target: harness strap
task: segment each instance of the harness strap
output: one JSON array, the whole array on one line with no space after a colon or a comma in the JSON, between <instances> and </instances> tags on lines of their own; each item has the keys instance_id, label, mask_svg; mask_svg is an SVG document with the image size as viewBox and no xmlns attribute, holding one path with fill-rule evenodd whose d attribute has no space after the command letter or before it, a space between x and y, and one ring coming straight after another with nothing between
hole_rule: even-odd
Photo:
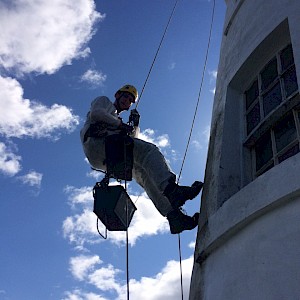
<instances>
[{"instance_id":1,"label":"harness strap","mask_svg":"<svg viewBox=\"0 0 300 300\"><path fill-rule=\"evenodd\" d=\"M95 137L99 138L107 136L107 129L108 127L106 123L102 122L96 122L98 123L90 124L90 125L86 132L84 136L84 142L86 141L88 137Z\"/></svg>"}]
</instances>

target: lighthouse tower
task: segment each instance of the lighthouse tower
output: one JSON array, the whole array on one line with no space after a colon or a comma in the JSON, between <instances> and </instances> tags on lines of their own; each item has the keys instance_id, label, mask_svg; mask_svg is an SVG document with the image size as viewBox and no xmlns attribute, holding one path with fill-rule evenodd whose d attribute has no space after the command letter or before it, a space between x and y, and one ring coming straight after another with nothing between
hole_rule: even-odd
<instances>
[{"instance_id":1,"label":"lighthouse tower","mask_svg":"<svg viewBox=\"0 0 300 300\"><path fill-rule=\"evenodd\" d=\"M226 0L227 7L222 42L211 128L211 133L204 186L192 277L189 300L293 300L300 299L300 128L300 0Z\"/></svg>"}]
</instances>

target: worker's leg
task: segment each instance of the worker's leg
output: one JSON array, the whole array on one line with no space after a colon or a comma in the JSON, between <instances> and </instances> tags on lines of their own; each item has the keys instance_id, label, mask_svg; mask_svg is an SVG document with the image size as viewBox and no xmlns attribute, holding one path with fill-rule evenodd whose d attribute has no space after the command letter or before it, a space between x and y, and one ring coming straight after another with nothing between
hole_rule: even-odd
<instances>
[{"instance_id":1,"label":"worker's leg","mask_svg":"<svg viewBox=\"0 0 300 300\"><path fill-rule=\"evenodd\" d=\"M134 139L134 166L142 170L136 173L140 175L136 177L137 182L141 184L148 192L149 198L151 193L155 198L160 199L159 197L162 193L166 197L174 208L181 207L188 200L194 199L201 191L203 184L202 182L197 181L191 186L180 186L175 183L176 177L171 170L164 157L158 148L158 147L153 144L138 139ZM157 200L158 203L161 200Z\"/></svg>"},{"instance_id":2,"label":"worker's leg","mask_svg":"<svg viewBox=\"0 0 300 300\"><path fill-rule=\"evenodd\" d=\"M147 194L154 204L157 209L162 215L167 217L169 224L171 233L176 234L181 232L185 230L191 230L195 228L198 224L199 213L194 214L192 217L187 215L183 214L181 210L172 206L170 200L163 194L159 191L148 176L143 169L135 165L133 171L133 175L136 180L145 190Z\"/></svg>"},{"instance_id":3,"label":"worker's leg","mask_svg":"<svg viewBox=\"0 0 300 300\"><path fill-rule=\"evenodd\" d=\"M105 139L103 138L97 138L89 137L85 143L83 145L84 152L90 163L92 167L103 170L105 172L106 168L103 163L105 159Z\"/></svg>"},{"instance_id":4,"label":"worker's leg","mask_svg":"<svg viewBox=\"0 0 300 300\"><path fill-rule=\"evenodd\" d=\"M157 190L163 193L170 181L175 182L176 176L171 170L164 157L160 151L158 147L151 143L138 139L134 139L134 164L143 170L143 177L147 177L145 178L141 179L145 181L144 187L146 188L148 179L152 181L153 186L155 186Z\"/></svg>"},{"instance_id":5,"label":"worker's leg","mask_svg":"<svg viewBox=\"0 0 300 300\"><path fill-rule=\"evenodd\" d=\"M151 179L145 171L136 163L134 164L133 173L133 177L140 186L143 187L146 192L148 196L152 201L155 206L160 213L161 215L166 216L173 208L170 202L167 197L163 195L163 193L159 190L157 188L153 183Z\"/></svg>"}]
</instances>

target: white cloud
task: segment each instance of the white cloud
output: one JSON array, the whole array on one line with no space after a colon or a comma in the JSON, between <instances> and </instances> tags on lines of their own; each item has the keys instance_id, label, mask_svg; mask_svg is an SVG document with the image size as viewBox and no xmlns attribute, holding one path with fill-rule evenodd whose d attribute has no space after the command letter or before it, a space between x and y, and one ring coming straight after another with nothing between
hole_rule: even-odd
<instances>
[{"instance_id":1,"label":"white cloud","mask_svg":"<svg viewBox=\"0 0 300 300\"><path fill-rule=\"evenodd\" d=\"M94 272L88 275L88 281L99 289L103 291L108 291L113 290L119 293L121 292L121 287L119 283L117 281L117 276L121 271L115 268L111 265L110 264L106 267L103 267L94 271Z\"/></svg>"},{"instance_id":2,"label":"white cloud","mask_svg":"<svg viewBox=\"0 0 300 300\"><path fill-rule=\"evenodd\" d=\"M43 174L37 172L32 170L28 174L21 176L18 177L18 179L22 181L24 184L28 184L28 185L33 187L34 186L38 188L40 188L43 175Z\"/></svg>"},{"instance_id":3,"label":"white cloud","mask_svg":"<svg viewBox=\"0 0 300 300\"><path fill-rule=\"evenodd\" d=\"M73 207L77 204L91 204L93 200L92 193L92 187L88 187L76 188L72 186L66 186L64 190L69 196L70 203L72 204L72 208Z\"/></svg>"},{"instance_id":4,"label":"white cloud","mask_svg":"<svg viewBox=\"0 0 300 300\"><path fill-rule=\"evenodd\" d=\"M211 90L210 88L210 92L214 94L215 94L216 87L215 89L215 87L217 76L218 73L217 70L212 70L214 71L209 71L210 80L210 84L213 84L214 86Z\"/></svg>"},{"instance_id":5,"label":"white cloud","mask_svg":"<svg viewBox=\"0 0 300 300\"><path fill-rule=\"evenodd\" d=\"M95 87L102 86L106 80L107 76L100 71L101 72L94 70L88 70L82 75L81 80L83 82L85 82L91 85L91 87Z\"/></svg>"},{"instance_id":6,"label":"white cloud","mask_svg":"<svg viewBox=\"0 0 300 300\"><path fill-rule=\"evenodd\" d=\"M176 65L176 64L177 63L173 62L168 65L168 69L171 70L175 69Z\"/></svg>"},{"instance_id":7,"label":"white cloud","mask_svg":"<svg viewBox=\"0 0 300 300\"><path fill-rule=\"evenodd\" d=\"M74 278L80 281L84 281L89 283L93 285L99 289L103 291L114 290L120 293L121 289L120 285L117 281L117 276L121 271L115 268L110 264L97 268L96 269L97 265L103 264L102 260L100 259L98 255L91 256L85 256L81 255L76 257L72 257L70 260L70 270Z\"/></svg>"},{"instance_id":8,"label":"white cloud","mask_svg":"<svg viewBox=\"0 0 300 300\"><path fill-rule=\"evenodd\" d=\"M210 136L210 126L206 126L202 132L200 133L198 138L193 140L192 141L191 143L197 151L203 149L203 148L207 148Z\"/></svg>"},{"instance_id":9,"label":"white cloud","mask_svg":"<svg viewBox=\"0 0 300 300\"><path fill-rule=\"evenodd\" d=\"M94 1L90 0L79 0L75 3L70 0L56 0L50 1L28 0L16 1L13 6L1 1L0 5L0 27L6 29L1 31L0 38L0 64L7 70L11 70L20 74L32 72L45 73L52 74L61 67L66 64L71 64L71 60L75 58L86 57L91 50L85 46L94 34L93 27L98 20L102 20L105 16L96 11Z\"/></svg>"},{"instance_id":10,"label":"white cloud","mask_svg":"<svg viewBox=\"0 0 300 300\"><path fill-rule=\"evenodd\" d=\"M210 79L211 77L211 82L216 80L218 72L216 71L218 70L212 70L214 71L209 71Z\"/></svg>"},{"instance_id":11,"label":"white cloud","mask_svg":"<svg viewBox=\"0 0 300 300\"><path fill-rule=\"evenodd\" d=\"M100 180L104 177L104 173L103 173L99 171L92 170L86 174L86 176L94 179L97 181L102 181Z\"/></svg>"},{"instance_id":12,"label":"white cloud","mask_svg":"<svg viewBox=\"0 0 300 300\"><path fill-rule=\"evenodd\" d=\"M152 202L144 192L136 203L137 196L130 195L132 201L136 204L137 210L134 215L129 228L129 244L134 245L138 239L145 236L149 236L169 232L169 226L166 218L165 218L159 214ZM113 242L118 244L125 243L125 232L110 232L109 235Z\"/></svg>"},{"instance_id":13,"label":"white cloud","mask_svg":"<svg viewBox=\"0 0 300 300\"><path fill-rule=\"evenodd\" d=\"M20 163L21 157L13 153L11 149L7 146L4 143L0 142L0 171L5 174L11 176L13 176L18 173L21 169L21 165Z\"/></svg>"},{"instance_id":14,"label":"white cloud","mask_svg":"<svg viewBox=\"0 0 300 300\"><path fill-rule=\"evenodd\" d=\"M130 298L133 300L162 300L160 299L168 300L181 299L180 278L180 267L178 261L168 261L165 267L157 274L153 277L142 277L139 281L135 280L130 280ZM182 265L183 289L184 299L188 298L189 287L190 283L191 274L193 263L193 257L182 260ZM125 299L119 294L118 300Z\"/></svg>"},{"instance_id":15,"label":"white cloud","mask_svg":"<svg viewBox=\"0 0 300 300\"><path fill-rule=\"evenodd\" d=\"M160 148L164 148L171 145L170 144L169 136L166 134L161 135L157 137L155 136L155 132L153 129L149 129L149 128L139 133L139 134L138 138L154 144L158 146Z\"/></svg>"},{"instance_id":16,"label":"white cloud","mask_svg":"<svg viewBox=\"0 0 300 300\"><path fill-rule=\"evenodd\" d=\"M211 130L210 125L208 125L208 127L207 125L203 131L202 132L202 136L203 134L206 139L207 144L209 142L210 134L210 128Z\"/></svg>"},{"instance_id":17,"label":"white cloud","mask_svg":"<svg viewBox=\"0 0 300 300\"><path fill-rule=\"evenodd\" d=\"M66 297L61 300L108 300L108 299L97 294L90 292L87 293L82 291L78 289L75 289L75 290L71 292L67 292L65 293Z\"/></svg>"},{"instance_id":18,"label":"white cloud","mask_svg":"<svg viewBox=\"0 0 300 300\"><path fill-rule=\"evenodd\" d=\"M176 150L172 149L171 148L171 143L168 134L166 134L156 135L156 131L152 129L148 128L139 133L138 138L145 141L155 144L162 152L162 153L165 157L167 162L170 163L170 160L175 161L179 160L179 156Z\"/></svg>"},{"instance_id":19,"label":"white cloud","mask_svg":"<svg viewBox=\"0 0 300 300\"><path fill-rule=\"evenodd\" d=\"M192 142L191 142L193 146L194 146L196 150L201 150L203 147L201 143L200 144L199 140L192 140Z\"/></svg>"},{"instance_id":20,"label":"white cloud","mask_svg":"<svg viewBox=\"0 0 300 300\"><path fill-rule=\"evenodd\" d=\"M12 78L8 77L5 78L0 76L0 134L10 137L16 137L20 138L26 136L39 138L44 137L58 138L60 134L57 130L62 130L73 131L79 123L79 117L73 114L72 110L62 105L54 104L49 108L40 103L31 101L23 98L23 90L18 81Z\"/></svg>"},{"instance_id":21,"label":"white cloud","mask_svg":"<svg viewBox=\"0 0 300 300\"><path fill-rule=\"evenodd\" d=\"M69 200L72 207L81 209L79 213L68 217L64 221L62 226L64 237L74 244L80 249L84 249L86 244L92 244L101 242L102 240L99 236L96 224L97 217L93 212L93 203L92 188L84 187L80 189L72 187L67 187L65 191L69 196ZM148 198L145 193L140 196L129 195L134 203L136 204L137 210L134 215L129 228L129 243L133 246L140 237L154 235L161 233L168 232L169 228L166 218L162 217L158 212L149 198ZM119 231L108 232L110 242L117 244L124 244L126 240L125 232ZM104 234L105 227L100 224L99 227L100 232Z\"/></svg>"},{"instance_id":22,"label":"white cloud","mask_svg":"<svg viewBox=\"0 0 300 300\"><path fill-rule=\"evenodd\" d=\"M196 243L197 242L194 241L190 242L191 243L187 246L193 250L195 249Z\"/></svg>"},{"instance_id":23,"label":"white cloud","mask_svg":"<svg viewBox=\"0 0 300 300\"><path fill-rule=\"evenodd\" d=\"M152 277L143 277L139 280L134 279L130 279L130 299L135 300L162 300L160 299L168 300L179 299L181 294L180 283L180 269L179 262L173 260L167 262L163 269ZM103 292L114 292L118 295L113 299L121 300L125 300L127 286L121 283L121 281L118 277L121 271L110 264L96 269L97 265L103 263L98 256L92 256L86 257L80 256L77 258L71 258L70 263L73 267L75 261L79 264L78 271L77 268L71 267L70 269L74 278L89 284L97 288ZM187 300L193 263L193 256L182 260L182 268L183 288L184 298ZM89 299L84 297L80 298L75 298L88 293L80 290L76 290L71 293L67 292L68 296L73 294L74 298L69 297L68 300L79 299Z\"/></svg>"},{"instance_id":24,"label":"white cloud","mask_svg":"<svg viewBox=\"0 0 300 300\"><path fill-rule=\"evenodd\" d=\"M210 89L210 91L214 96L215 94L216 88L212 88L214 89Z\"/></svg>"},{"instance_id":25,"label":"white cloud","mask_svg":"<svg viewBox=\"0 0 300 300\"><path fill-rule=\"evenodd\" d=\"M96 227L96 216L93 212L92 208L90 209L84 209L82 213L67 217L63 222L63 231L64 237L69 239L70 242L75 244L78 249L84 249L84 245L90 243L88 244L98 243L101 241L99 238Z\"/></svg>"},{"instance_id":26,"label":"white cloud","mask_svg":"<svg viewBox=\"0 0 300 300\"><path fill-rule=\"evenodd\" d=\"M79 255L81 256L72 257L70 260L70 270L73 276L78 280L84 280L87 275L87 273L93 271L95 267L97 264L101 264L102 262L99 257L99 256L96 255L92 256Z\"/></svg>"}]
</instances>

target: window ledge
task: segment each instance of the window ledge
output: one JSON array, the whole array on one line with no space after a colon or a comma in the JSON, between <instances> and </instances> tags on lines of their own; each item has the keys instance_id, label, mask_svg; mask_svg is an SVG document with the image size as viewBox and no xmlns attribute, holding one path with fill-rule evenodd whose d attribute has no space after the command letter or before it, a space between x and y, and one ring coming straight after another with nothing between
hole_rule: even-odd
<instances>
[{"instance_id":1,"label":"window ledge","mask_svg":"<svg viewBox=\"0 0 300 300\"><path fill-rule=\"evenodd\" d=\"M281 206L300 197L300 183L299 179L300 159L300 153L283 162L257 178L226 201L207 221L199 230L199 240L204 242L199 243L196 256L196 261L201 264L210 254L238 232L256 219ZM210 230L205 230L207 225Z\"/></svg>"}]
</instances>

